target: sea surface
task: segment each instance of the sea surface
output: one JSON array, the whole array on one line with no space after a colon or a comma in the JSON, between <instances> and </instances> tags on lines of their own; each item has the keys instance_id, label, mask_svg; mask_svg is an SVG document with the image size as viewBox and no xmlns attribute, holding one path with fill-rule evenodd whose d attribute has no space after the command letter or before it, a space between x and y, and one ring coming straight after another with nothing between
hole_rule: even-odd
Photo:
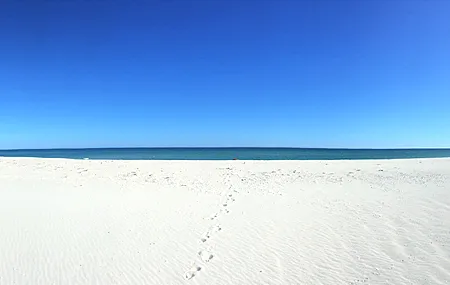
<instances>
[{"instance_id":1,"label":"sea surface","mask_svg":"<svg viewBox=\"0 0 450 285\"><path fill-rule=\"evenodd\" d=\"M307 148L97 148L95 149L51 149L29 150L0 150L0 157L28 157L51 158L85 159L126 160L230 160L234 159L245 160L346 160L369 159L393 159L416 158L427 158L450 157L450 149L329 149Z\"/></svg>"}]
</instances>

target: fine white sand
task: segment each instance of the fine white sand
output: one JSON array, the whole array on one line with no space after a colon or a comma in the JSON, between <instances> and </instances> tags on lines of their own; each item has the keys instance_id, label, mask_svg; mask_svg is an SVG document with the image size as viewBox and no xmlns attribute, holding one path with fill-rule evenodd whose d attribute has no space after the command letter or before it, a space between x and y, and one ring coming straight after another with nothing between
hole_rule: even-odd
<instances>
[{"instance_id":1,"label":"fine white sand","mask_svg":"<svg viewBox=\"0 0 450 285\"><path fill-rule=\"evenodd\" d=\"M427 159L368 161L102 161L51 159L23 159L0 158L0 284L40 285L61 284L337 284L450 284L450 159Z\"/></svg>"}]
</instances>

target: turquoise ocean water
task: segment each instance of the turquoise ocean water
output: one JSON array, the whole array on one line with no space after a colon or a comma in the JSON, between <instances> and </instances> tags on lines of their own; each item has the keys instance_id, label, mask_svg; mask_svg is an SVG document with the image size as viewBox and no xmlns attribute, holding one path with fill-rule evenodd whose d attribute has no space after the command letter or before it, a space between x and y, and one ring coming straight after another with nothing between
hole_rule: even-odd
<instances>
[{"instance_id":1,"label":"turquoise ocean water","mask_svg":"<svg viewBox=\"0 0 450 285\"><path fill-rule=\"evenodd\" d=\"M307 148L98 148L96 149L53 149L31 150L0 150L0 157L35 157L46 158L97 159L132 160L231 160L236 158L242 160L337 160L344 159L348 160L365 159L388 159L411 158L427 158L450 157L450 149L329 149Z\"/></svg>"}]
</instances>

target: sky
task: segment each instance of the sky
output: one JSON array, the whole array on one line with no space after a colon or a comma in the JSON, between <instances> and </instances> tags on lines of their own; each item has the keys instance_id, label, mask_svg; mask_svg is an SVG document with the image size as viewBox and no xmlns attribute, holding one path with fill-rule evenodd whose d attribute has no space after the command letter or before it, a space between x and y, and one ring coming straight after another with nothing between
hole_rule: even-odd
<instances>
[{"instance_id":1,"label":"sky","mask_svg":"<svg viewBox=\"0 0 450 285\"><path fill-rule=\"evenodd\" d=\"M450 147L450 11L450 1L384 0L355 1L237 0L218 1L160 0L151 1L127 0L5 0L0 2L0 149L41 148L215 146L325 147L364 148Z\"/></svg>"}]
</instances>

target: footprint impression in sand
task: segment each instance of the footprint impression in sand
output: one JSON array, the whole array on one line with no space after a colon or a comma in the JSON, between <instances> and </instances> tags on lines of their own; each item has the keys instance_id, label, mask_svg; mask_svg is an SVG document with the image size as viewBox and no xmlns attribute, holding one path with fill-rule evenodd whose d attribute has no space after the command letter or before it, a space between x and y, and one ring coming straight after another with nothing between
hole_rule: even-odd
<instances>
[{"instance_id":1,"label":"footprint impression in sand","mask_svg":"<svg viewBox=\"0 0 450 285\"><path fill-rule=\"evenodd\" d=\"M221 229L220 225L218 225L211 227L210 230L209 230L201 237L201 241L204 242L205 242L211 238L211 236L220 231L221 231Z\"/></svg>"},{"instance_id":2,"label":"footprint impression in sand","mask_svg":"<svg viewBox=\"0 0 450 285\"><path fill-rule=\"evenodd\" d=\"M208 262L214 257L212 253L206 250L203 250L198 253L200 259L204 262Z\"/></svg>"},{"instance_id":3,"label":"footprint impression in sand","mask_svg":"<svg viewBox=\"0 0 450 285\"><path fill-rule=\"evenodd\" d=\"M193 267L184 274L184 278L187 280L189 280L193 278L197 273L198 272L201 270L201 267L194 265Z\"/></svg>"}]
</instances>

